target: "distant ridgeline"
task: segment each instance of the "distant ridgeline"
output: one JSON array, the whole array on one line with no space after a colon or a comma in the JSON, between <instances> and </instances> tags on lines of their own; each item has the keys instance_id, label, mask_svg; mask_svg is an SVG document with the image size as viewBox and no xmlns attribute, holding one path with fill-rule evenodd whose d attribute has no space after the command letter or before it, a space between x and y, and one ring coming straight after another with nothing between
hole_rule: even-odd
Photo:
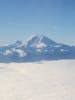
<instances>
[{"instance_id":1,"label":"distant ridgeline","mask_svg":"<svg viewBox=\"0 0 75 100\"><path fill-rule=\"evenodd\" d=\"M71 46L59 43L57 43L54 41L45 36L35 35L31 37L27 40L25 41L16 41L15 43L6 45L4 46L0 46L0 62L6 62L4 63L15 62L32 62L36 61L49 60L53 60L68 59L75 59L75 46Z\"/></svg>"}]
</instances>

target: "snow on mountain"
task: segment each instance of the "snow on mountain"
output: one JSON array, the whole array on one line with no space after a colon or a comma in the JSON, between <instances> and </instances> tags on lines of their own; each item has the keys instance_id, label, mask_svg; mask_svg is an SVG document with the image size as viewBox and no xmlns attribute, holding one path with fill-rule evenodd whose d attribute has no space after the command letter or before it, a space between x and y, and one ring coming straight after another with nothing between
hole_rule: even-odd
<instances>
[{"instance_id":1,"label":"snow on mountain","mask_svg":"<svg viewBox=\"0 0 75 100\"><path fill-rule=\"evenodd\" d=\"M3 55L10 55L16 53L20 56L18 57L23 57L27 55L28 54L24 52L26 51L19 49L18 49L12 48L14 49L4 51Z\"/></svg>"},{"instance_id":2,"label":"snow on mountain","mask_svg":"<svg viewBox=\"0 0 75 100\"><path fill-rule=\"evenodd\" d=\"M58 44L53 47L58 48L62 46L63 45Z\"/></svg>"},{"instance_id":3,"label":"snow on mountain","mask_svg":"<svg viewBox=\"0 0 75 100\"><path fill-rule=\"evenodd\" d=\"M40 41L36 42L31 45L31 47L38 48L42 48L46 47L46 44Z\"/></svg>"},{"instance_id":4,"label":"snow on mountain","mask_svg":"<svg viewBox=\"0 0 75 100\"><path fill-rule=\"evenodd\" d=\"M70 50L60 49L61 52L67 51L66 52Z\"/></svg>"},{"instance_id":5,"label":"snow on mountain","mask_svg":"<svg viewBox=\"0 0 75 100\"><path fill-rule=\"evenodd\" d=\"M12 54L12 51L11 50L7 50L2 54L4 55L8 55Z\"/></svg>"},{"instance_id":6,"label":"snow on mountain","mask_svg":"<svg viewBox=\"0 0 75 100\"><path fill-rule=\"evenodd\" d=\"M26 45L26 46L30 47L39 48L43 48L47 46L54 45L56 45L56 42L53 41L47 37L42 35L35 35L31 36L28 40L27 38Z\"/></svg>"},{"instance_id":7,"label":"snow on mountain","mask_svg":"<svg viewBox=\"0 0 75 100\"><path fill-rule=\"evenodd\" d=\"M26 51L20 49L16 49L15 52L19 54L20 57L23 57L27 55L28 54L24 52Z\"/></svg>"}]
</instances>

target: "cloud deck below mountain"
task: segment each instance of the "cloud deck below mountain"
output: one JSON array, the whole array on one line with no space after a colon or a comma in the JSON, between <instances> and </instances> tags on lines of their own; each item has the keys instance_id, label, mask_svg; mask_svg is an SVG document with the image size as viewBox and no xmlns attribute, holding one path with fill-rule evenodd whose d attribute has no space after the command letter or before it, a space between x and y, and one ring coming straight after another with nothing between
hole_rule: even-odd
<instances>
[{"instance_id":1,"label":"cloud deck below mountain","mask_svg":"<svg viewBox=\"0 0 75 100\"><path fill-rule=\"evenodd\" d=\"M14 63L6 64L0 63L0 100L74 100L75 98L75 60L62 60L60 61L52 61L48 62L32 63Z\"/></svg>"}]
</instances>

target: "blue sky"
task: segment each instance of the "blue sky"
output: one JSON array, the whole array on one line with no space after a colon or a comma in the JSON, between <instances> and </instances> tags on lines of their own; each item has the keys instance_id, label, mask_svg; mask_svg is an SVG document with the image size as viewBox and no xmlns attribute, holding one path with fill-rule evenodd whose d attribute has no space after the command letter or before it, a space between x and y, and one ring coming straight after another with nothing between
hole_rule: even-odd
<instances>
[{"instance_id":1,"label":"blue sky","mask_svg":"<svg viewBox=\"0 0 75 100\"><path fill-rule=\"evenodd\" d=\"M16 40L24 40L28 37L33 34L43 34L48 36L52 39L56 40L57 42L61 42L69 44L75 44L75 0L0 0L0 41L9 42Z\"/></svg>"}]
</instances>

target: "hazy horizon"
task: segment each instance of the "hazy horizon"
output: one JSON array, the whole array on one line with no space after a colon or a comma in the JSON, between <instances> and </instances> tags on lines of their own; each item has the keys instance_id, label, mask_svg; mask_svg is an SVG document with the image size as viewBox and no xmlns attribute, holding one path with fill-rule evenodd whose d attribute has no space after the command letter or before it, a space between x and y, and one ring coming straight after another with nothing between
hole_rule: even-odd
<instances>
[{"instance_id":1,"label":"hazy horizon","mask_svg":"<svg viewBox=\"0 0 75 100\"><path fill-rule=\"evenodd\" d=\"M35 35L39 35L37 34L31 34L28 36L24 38L26 39L14 39L10 41L0 41L0 46L11 44L12 44L18 41L26 42L28 39ZM42 34L40 35L39 33L40 36L43 35L43 36L47 37L51 40L57 43L65 44L66 45L75 46L75 44L64 42L63 41L52 38L45 34Z\"/></svg>"}]
</instances>

